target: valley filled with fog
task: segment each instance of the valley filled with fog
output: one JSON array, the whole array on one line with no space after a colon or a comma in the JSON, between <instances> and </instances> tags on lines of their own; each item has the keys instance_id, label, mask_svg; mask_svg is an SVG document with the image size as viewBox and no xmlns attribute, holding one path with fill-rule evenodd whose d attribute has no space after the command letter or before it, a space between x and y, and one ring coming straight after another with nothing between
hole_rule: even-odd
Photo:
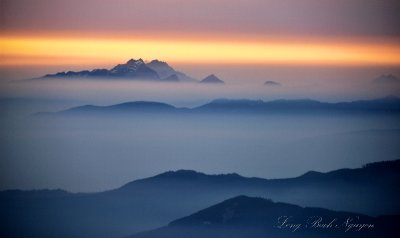
<instances>
[{"instance_id":1,"label":"valley filled with fog","mask_svg":"<svg viewBox=\"0 0 400 238\"><path fill-rule=\"evenodd\" d=\"M105 116L71 116L39 117L36 112L54 112L85 104L104 105L129 101L157 101L169 103L178 107L186 106L190 108L209 102L218 95L230 98L250 98L250 88L246 95L246 88L237 88L224 85L167 84L164 88L159 85L145 83L131 84L126 83L124 99L118 99L118 94L109 100L105 85L111 85L106 82L100 82L98 88L87 82L65 83L61 82L52 82L49 87L59 84L68 89L68 85L74 85L77 91L69 90L70 99L63 98L63 90L48 91L45 98L10 98L1 100L1 111L3 115L0 128L2 134L0 150L3 156L1 162L1 180L0 189L18 188L23 189L58 188L82 192L108 190L135 179L151 176L168 170L189 169L214 174L235 172L245 176L254 176L266 178L281 178L298 176L310 170L325 171L346 167L357 167L368 162L396 159L400 157L398 142L400 138L399 118L398 114L301 114L295 113L258 115L234 113L171 114L154 113L127 115L112 114ZM46 92L46 85L39 81L35 89ZM131 99L126 98L129 90L132 90ZM198 94L200 100L196 100L196 93L192 93L189 88ZM258 97L256 89L253 98ZM113 88L109 88L109 93L113 93ZM95 97L100 100L89 100Z\"/></svg>"}]
</instances>

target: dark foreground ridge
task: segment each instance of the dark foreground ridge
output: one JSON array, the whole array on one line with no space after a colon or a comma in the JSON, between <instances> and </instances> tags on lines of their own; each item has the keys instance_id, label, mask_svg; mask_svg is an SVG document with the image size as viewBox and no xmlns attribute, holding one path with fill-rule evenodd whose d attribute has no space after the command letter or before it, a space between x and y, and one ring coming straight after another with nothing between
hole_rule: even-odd
<instances>
[{"instance_id":1,"label":"dark foreground ridge","mask_svg":"<svg viewBox=\"0 0 400 238\"><path fill-rule=\"evenodd\" d=\"M250 200L249 204L265 203L265 208L256 208L248 207L249 211L262 210L261 216L273 214L269 207L278 213L279 207L303 211L297 206L318 207L338 211L345 211L363 214L373 217L385 215L400 215L400 188L400 160L367 164L363 168L335 170L327 173L309 172L298 177L285 179L269 179L244 177L234 173L230 174L209 175L191 170L170 171L151 177L130 182L117 189L95 193L71 193L60 190L40 190L30 191L10 190L0 192L0 234L4 237L38 237L42 238L53 237L78 237L118 238L163 226L176 219L170 226L175 227L181 224L194 223L219 224L225 220L229 228L235 220L229 209L225 209L226 203L215 207L211 207L225 200L242 195L268 198L285 203L298 205L285 205L262 200ZM245 221L253 216L258 220L258 215L249 212L249 216L240 216L238 221ZM176 220L208 207L213 208L184 219ZM241 199L247 202L247 197L240 197L235 200L241 206ZM242 214L234 210L232 214ZM277 219L274 215L269 219ZM223 210L225 215L220 217Z\"/></svg>"},{"instance_id":2,"label":"dark foreground ridge","mask_svg":"<svg viewBox=\"0 0 400 238\"><path fill-rule=\"evenodd\" d=\"M398 234L397 227L400 223L400 216L369 217L361 214L345 212L339 212L318 208L305 208L291 204L276 202L266 199L254 197L242 196L237 196L197 212L189 216L175 220L168 225L157 229L128 236L131 238L162 238L185 237L197 238L206 237L212 238L217 237L243 237L262 238L269 237L273 238L292 237L394 237Z\"/></svg>"}]
</instances>

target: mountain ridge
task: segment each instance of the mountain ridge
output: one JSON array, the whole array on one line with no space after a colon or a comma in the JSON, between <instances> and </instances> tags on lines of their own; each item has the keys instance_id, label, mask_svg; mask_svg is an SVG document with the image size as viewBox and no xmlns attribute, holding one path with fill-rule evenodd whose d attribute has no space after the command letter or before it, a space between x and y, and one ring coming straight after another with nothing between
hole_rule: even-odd
<instances>
[{"instance_id":1,"label":"mountain ridge","mask_svg":"<svg viewBox=\"0 0 400 238\"><path fill-rule=\"evenodd\" d=\"M125 63L117 65L110 69L99 69L76 71L59 72L54 74L46 74L38 79L50 79L54 78L63 79L77 79L81 78L98 79L120 79L141 80L148 81L171 82L199 82L198 80L191 77L179 71L177 71L165 62L156 59L146 63L143 59L139 58L138 60L132 59L129 60Z\"/></svg>"},{"instance_id":2,"label":"mountain ridge","mask_svg":"<svg viewBox=\"0 0 400 238\"><path fill-rule=\"evenodd\" d=\"M387 97L370 100L360 100L356 101L328 103L310 99L295 99L293 100L281 99L269 101L244 99L217 99L205 104L192 108L176 107L166 103L150 101L137 101L127 102L105 106L101 106L87 105L75 107L65 110L51 113L49 112L41 112L35 115L69 115L91 113L130 112L141 112L146 111L170 113L259 113L263 114L274 113L329 113L333 112L346 113L400 113L400 98L396 97Z\"/></svg>"},{"instance_id":3,"label":"mountain ridge","mask_svg":"<svg viewBox=\"0 0 400 238\"><path fill-rule=\"evenodd\" d=\"M11 237L97 237L121 237L162 226L176 219L213 205L227 199L241 195L260 197L267 197L276 201L310 207L319 207L332 210L355 212L374 216L392 214L400 214L400 207L398 203L400 196L398 185L400 181L400 160L369 164L356 169L340 169L325 173L309 172L297 177L284 179L266 179L254 177L244 177L235 173L209 175L191 170L168 171L151 177L134 180L115 189L93 193L72 193L61 190L36 190L30 191L12 190L0 191L0 224L6 224L8 234L20 234ZM52 236L46 236L50 226L52 230ZM34 229L30 225L35 224Z\"/></svg>"},{"instance_id":4,"label":"mountain ridge","mask_svg":"<svg viewBox=\"0 0 400 238\"><path fill-rule=\"evenodd\" d=\"M282 178L249 177L241 175L237 173L231 172L233 173L210 174L189 169L185 169L171 170L154 175L149 177L133 180L124 184L116 189L122 188L128 186L133 183L140 181L144 181L153 179L164 178L177 178L181 179L205 177L232 177L244 179L254 179L266 181L270 181L289 180L306 178L324 175L339 174L363 170L369 170L365 173L370 173L370 171L379 170L385 170L400 171L400 158L395 160L387 160L367 163L357 168L344 168L333 170L326 172L322 172L310 170L299 175L294 177ZM66 190L60 189L37 189L31 190L11 189L6 190L0 190L0 192L14 191L27 192L60 192L74 194L87 194L85 193L76 193L70 192ZM115 190L115 189L105 190L106 191L111 191Z\"/></svg>"},{"instance_id":5,"label":"mountain ridge","mask_svg":"<svg viewBox=\"0 0 400 238\"><path fill-rule=\"evenodd\" d=\"M157 238L161 237L166 238L179 236L192 237L244 237L323 237L375 237L379 236L392 237L396 237L396 225L400 224L400 216L384 217L372 217L356 213L344 212L340 212L314 207L302 207L288 203L274 202L272 200L259 197L252 197L241 195L223 201L184 217L175 220L163 227L129 236L131 238ZM356 222L365 226L359 226L349 225Z\"/></svg>"}]
</instances>

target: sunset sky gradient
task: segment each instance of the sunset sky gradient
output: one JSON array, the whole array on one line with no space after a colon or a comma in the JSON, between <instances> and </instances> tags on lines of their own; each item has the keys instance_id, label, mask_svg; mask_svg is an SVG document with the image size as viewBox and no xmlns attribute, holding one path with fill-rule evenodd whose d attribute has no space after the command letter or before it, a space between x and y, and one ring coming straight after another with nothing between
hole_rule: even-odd
<instances>
[{"instance_id":1,"label":"sunset sky gradient","mask_svg":"<svg viewBox=\"0 0 400 238\"><path fill-rule=\"evenodd\" d=\"M146 60L157 58L175 63L267 64L306 65L384 65L396 66L400 65L400 31L398 27L400 7L397 0L295 0L275 1L261 0L213 1L209 0L197 1L169 0L130 1L122 0L84 0L79 1L39 0L35 1L17 0L2 0L1 5L1 30L0 37L1 53L0 66L29 65L101 65L122 62L130 58L142 58Z\"/></svg>"}]
</instances>

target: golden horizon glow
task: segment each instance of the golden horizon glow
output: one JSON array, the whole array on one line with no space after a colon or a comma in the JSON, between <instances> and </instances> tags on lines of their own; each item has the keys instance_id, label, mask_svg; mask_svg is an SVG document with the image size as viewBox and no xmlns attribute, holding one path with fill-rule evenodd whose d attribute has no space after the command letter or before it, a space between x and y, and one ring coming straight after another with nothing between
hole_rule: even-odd
<instances>
[{"instance_id":1,"label":"golden horizon glow","mask_svg":"<svg viewBox=\"0 0 400 238\"><path fill-rule=\"evenodd\" d=\"M400 44L365 43L351 42L334 42L297 40L287 41L272 40L256 41L247 41L240 38L237 42L228 39L206 40L187 39L125 38L121 39L77 37L39 37L17 36L10 37L0 36L1 54L0 65L76 65L111 64L117 62L123 62L131 58L158 59L174 63L187 63L254 64L290 64L321 65L400 65Z\"/></svg>"}]
</instances>

